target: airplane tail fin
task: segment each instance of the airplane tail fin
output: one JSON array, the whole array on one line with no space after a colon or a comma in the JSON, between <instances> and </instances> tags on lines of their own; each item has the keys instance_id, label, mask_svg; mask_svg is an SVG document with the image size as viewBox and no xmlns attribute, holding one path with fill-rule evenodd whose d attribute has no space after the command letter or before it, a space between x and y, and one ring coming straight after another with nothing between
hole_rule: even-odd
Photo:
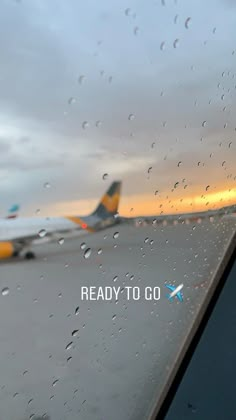
<instances>
[{"instance_id":1,"label":"airplane tail fin","mask_svg":"<svg viewBox=\"0 0 236 420\"><path fill-rule=\"evenodd\" d=\"M121 181L114 181L111 185L107 191L103 196L94 212L87 216L66 216L66 218L76 224L80 225L84 229L90 232L95 232L97 231L113 225L119 222L114 216L117 214L119 204L121 189Z\"/></svg>"},{"instance_id":2,"label":"airplane tail fin","mask_svg":"<svg viewBox=\"0 0 236 420\"><path fill-rule=\"evenodd\" d=\"M9 208L8 213L6 217L6 219L14 219L18 217L18 213L20 209L20 206L17 204L15 204L10 207L12 208Z\"/></svg>"},{"instance_id":3,"label":"airplane tail fin","mask_svg":"<svg viewBox=\"0 0 236 420\"><path fill-rule=\"evenodd\" d=\"M112 183L107 191L103 196L94 212L92 214L93 216L97 216L102 219L104 219L108 218L117 214L118 210L121 192L121 181L116 181Z\"/></svg>"}]
</instances>

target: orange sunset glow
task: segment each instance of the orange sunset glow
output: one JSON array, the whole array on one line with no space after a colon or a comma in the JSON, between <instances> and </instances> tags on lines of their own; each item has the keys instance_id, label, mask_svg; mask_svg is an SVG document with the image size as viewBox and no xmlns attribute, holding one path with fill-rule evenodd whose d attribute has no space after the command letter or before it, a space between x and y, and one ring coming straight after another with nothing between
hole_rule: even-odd
<instances>
[{"instance_id":1,"label":"orange sunset glow","mask_svg":"<svg viewBox=\"0 0 236 420\"><path fill-rule=\"evenodd\" d=\"M120 207L119 212L121 216L130 217L150 215L171 214L204 211L212 209L217 209L226 206L236 204L236 188L232 188L210 193L195 195L184 195L179 194L177 198L169 199L158 197L154 195L148 194L125 196L121 195ZM49 206L45 206L40 212L40 215L57 216L62 216L69 213L72 214L83 215L91 213L97 205L99 199L89 199L91 200L62 201Z\"/></svg>"}]
</instances>

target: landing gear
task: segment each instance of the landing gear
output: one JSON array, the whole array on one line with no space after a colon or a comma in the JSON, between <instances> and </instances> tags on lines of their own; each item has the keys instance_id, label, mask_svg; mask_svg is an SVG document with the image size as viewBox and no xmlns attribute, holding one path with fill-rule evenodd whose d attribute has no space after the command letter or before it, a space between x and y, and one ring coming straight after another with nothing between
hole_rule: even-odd
<instances>
[{"instance_id":1,"label":"landing gear","mask_svg":"<svg viewBox=\"0 0 236 420\"><path fill-rule=\"evenodd\" d=\"M35 255L32 251L27 251L24 256L24 258L28 260L33 259L35 259L36 256Z\"/></svg>"}]
</instances>

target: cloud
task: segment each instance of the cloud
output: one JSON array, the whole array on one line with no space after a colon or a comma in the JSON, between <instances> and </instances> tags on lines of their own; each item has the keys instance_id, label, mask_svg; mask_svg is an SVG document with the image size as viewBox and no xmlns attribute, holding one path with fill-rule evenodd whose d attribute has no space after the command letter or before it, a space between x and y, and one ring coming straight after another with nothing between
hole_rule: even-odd
<instances>
[{"instance_id":1,"label":"cloud","mask_svg":"<svg viewBox=\"0 0 236 420\"><path fill-rule=\"evenodd\" d=\"M188 182L189 194L202 189L207 182L217 187L232 183L233 167L236 151L234 146L227 147L234 138L235 91L234 57L233 53L234 45L235 18L221 1L195 4L186 2L174 6L167 2L165 7L157 3L145 7L139 0L130 4L130 13L126 14L127 3L123 0L114 7L108 0L98 3L92 0L82 6L73 0L69 5L63 0L24 2L2 2L0 20L2 35L0 42L1 51L0 100L0 187L2 205L8 205L14 198L32 208L67 200L90 199L97 197L113 179L122 178L124 194L154 194L155 190L170 191L175 183L185 178ZM51 183L50 194L44 188L45 181ZM102 180L103 173L109 173L107 184ZM185 23L187 17L192 17L188 30ZM174 48L174 39L179 39L178 48ZM228 163L223 169L221 165L224 160ZM165 49L160 48L161 42L165 42ZM197 166L198 161L206 166ZM204 22L201 16L204 9ZM174 17L179 14L175 24ZM140 30L134 33L134 27Z\"/></svg>"},{"instance_id":2,"label":"cloud","mask_svg":"<svg viewBox=\"0 0 236 420\"><path fill-rule=\"evenodd\" d=\"M0 138L0 155L2 156L8 153L9 153L9 152L11 148L10 144L8 143L4 140Z\"/></svg>"}]
</instances>

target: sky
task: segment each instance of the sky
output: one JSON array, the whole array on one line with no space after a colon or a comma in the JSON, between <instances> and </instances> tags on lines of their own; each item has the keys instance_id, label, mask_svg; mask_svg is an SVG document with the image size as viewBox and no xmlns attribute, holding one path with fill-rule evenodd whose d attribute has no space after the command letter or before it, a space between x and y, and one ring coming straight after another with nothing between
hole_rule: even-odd
<instances>
[{"instance_id":1,"label":"sky","mask_svg":"<svg viewBox=\"0 0 236 420\"><path fill-rule=\"evenodd\" d=\"M89 0L85 2L58 0L2 0L0 7L0 49L1 53L0 88L0 213L4 214L13 203L20 203L22 215L43 215L86 214L93 209L100 197L114 180L122 180L122 194L119 214L128 216L206 210L236 202L236 112L236 52L234 52L236 31L236 8L233 1L227 0L175 0L131 1Z\"/></svg>"}]
</instances>

